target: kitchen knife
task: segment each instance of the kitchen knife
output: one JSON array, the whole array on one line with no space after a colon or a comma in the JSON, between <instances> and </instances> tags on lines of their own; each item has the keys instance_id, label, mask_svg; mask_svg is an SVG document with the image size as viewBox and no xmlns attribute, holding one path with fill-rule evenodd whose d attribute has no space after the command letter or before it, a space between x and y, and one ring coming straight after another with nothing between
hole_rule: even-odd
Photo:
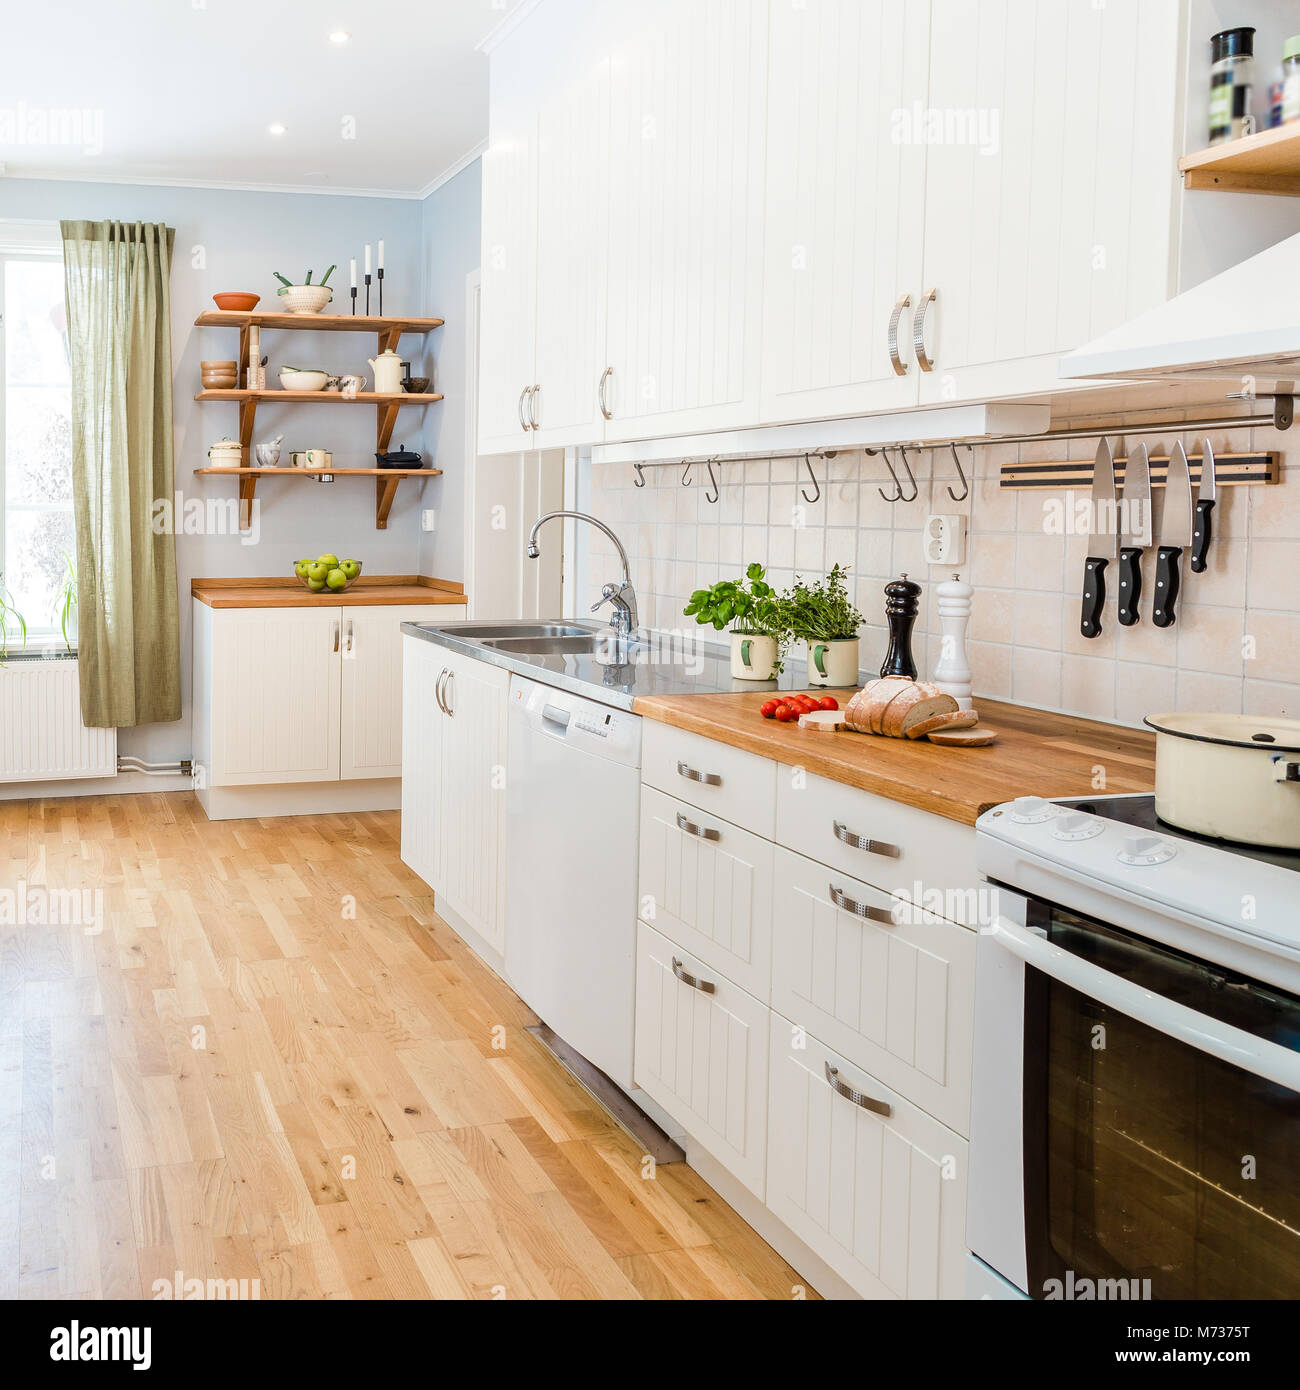
<instances>
[{"instance_id":1,"label":"kitchen knife","mask_svg":"<svg viewBox=\"0 0 1300 1390\"><path fill-rule=\"evenodd\" d=\"M1095 638L1101 634L1101 615L1105 600L1105 571L1109 560L1116 556L1117 546L1113 458L1108 440L1103 438L1098 446L1095 460L1090 505L1092 532L1089 537L1082 596L1081 633L1086 638Z\"/></svg>"},{"instance_id":2,"label":"kitchen knife","mask_svg":"<svg viewBox=\"0 0 1300 1390\"><path fill-rule=\"evenodd\" d=\"M1138 622L1141 590L1141 560L1143 551L1152 543L1151 494L1148 452L1145 443L1139 443L1130 452L1125 469L1119 559L1118 619L1121 625L1130 626Z\"/></svg>"},{"instance_id":3,"label":"kitchen knife","mask_svg":"<svg viewBox=\"0 0 1300 1390\"><path fill-rule=\"evenodd\" d=\"M1217 497L1217 483L1215 475L1215 460L1211 443L1208 437L1203 440L1203 453L1201 474L1195 510L1195 523L1193 533L1190 566L1193 572L1200 573L1206 571L1208 552L1212 540L1211 517Z\"/></svg>"},{"instance_id":4,"label":"kitchen knife","mask_svg":"<svg viewBox=\"0 0 1300 1390\"><path fill-rule=\"evenodd\" d=\"M1157 557L1153 619L1155 625L1162 628L1173 625L1180 581L1179 567L1183 548L1191 543L1193 509L1189 468L1184 448L1180 440L1170 454Z\"/></svg>"}]
</instances>

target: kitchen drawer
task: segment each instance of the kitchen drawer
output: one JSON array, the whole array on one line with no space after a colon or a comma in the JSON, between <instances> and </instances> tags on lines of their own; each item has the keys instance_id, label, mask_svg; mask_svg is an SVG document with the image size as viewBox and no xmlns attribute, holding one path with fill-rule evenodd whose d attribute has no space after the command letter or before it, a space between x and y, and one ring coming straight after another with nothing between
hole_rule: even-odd
<instances>
[{"instance_id":1,"label":"kitchen drawer","mask_svg":"<svg viewBox=\"0 0 1300 1390\"><path fill-rule=\"evenodd\" d=\"M862 1067L957 1132L968 1135L976 937L971 931L918 909L850 876L783 849L776 849L771 1006L827 1040L854 1065ZM865 913L888 913L888 921Z\"/></svg>"},{"instance_id":2,"label":"kitchen drawer","mask_svg":"<svg viewBox=\"0 0 1300 1390\"><path fill-rule=\"evenodd\" d=\"M777 794L777 841L810 858L861 879L896 896L921 903L928 911L972 927L979 927L979 880L975 865L975 829L835 781L809 775L804 784L781 778Z\"/></svg>"},{"instance_id":3,"label":"kitchen drawer","mask_svg":"<svg viewBox=\"0 0 1300 1390\"><path fill-rule=\"evenodd\" d=\"M774 1012L771 1016L771 1051L767 1207L864 1298L962 1298L968 1143L875 1078ZM880 1115L833 1090L826 1073L827 1064L837 1069L837 1081L889 1107L889 1115Z\"/></svg>"},{"instance_id":4,"label":"kitchen drawer","mask_svg":"<svg viewBox=\"0 0 1300 1390\"><path fill-rule=\"evenodd\" d=\"M635 1081L701 1145L760 1200L764 1192L766 1135L768 1008L729 980L642 923L638 925L635 1036ZM713 987L708 992L680 978L684 974Z\"/></svg>"},{"instance_id":5,"label":"kitchen drawer","mask_svg":"<svg viewBox=\"0 0 1300 1390\"><path fill-rule=\"evenodd\" d=\"M641 792L639 904L642 919L765 1003L769 999L774 844L646 785Z\"/></svg>"},{"instance_id":6,"label":"kitchen drawer","mask_svg":"<svg viewBox=\"0 0 1300 1390\"><path fill-rule=\"evenodd\" d=\"M647 719L643 729L642 781L770 840L774 838L777 766L774 761Z\"/></svg>"}]
</instances>

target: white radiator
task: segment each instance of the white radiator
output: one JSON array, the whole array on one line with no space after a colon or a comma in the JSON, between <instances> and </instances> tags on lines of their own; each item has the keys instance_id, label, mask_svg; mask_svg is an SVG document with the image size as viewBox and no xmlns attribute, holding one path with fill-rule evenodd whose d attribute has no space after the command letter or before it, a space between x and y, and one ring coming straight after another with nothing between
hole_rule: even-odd
<instances>
[{"instance_id":1,"label":"white radiator","mask_svg":"<svg viewBox=\"0 0 1300 1390\"><path fill-rule=\"evenodd\" d=\"M11 659L0 668L0 782L19 782L110 777L116 775L117 735L116 729L87 729L80 716L79 669L76 659Z\"/></svg>"}]
</instances>

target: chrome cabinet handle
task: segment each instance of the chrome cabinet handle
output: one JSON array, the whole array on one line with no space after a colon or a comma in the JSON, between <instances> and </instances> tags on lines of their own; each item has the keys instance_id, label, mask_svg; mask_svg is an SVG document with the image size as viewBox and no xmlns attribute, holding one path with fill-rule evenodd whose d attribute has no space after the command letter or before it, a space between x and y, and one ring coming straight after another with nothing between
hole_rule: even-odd
<instances>
[{"instance_id":1,"label":"chrome cabinet handle","mask_svg":"<svg viewBox=\"0 0 1300 1390\"><path fill-rule=\"evenodd\" d=\"M714 983L702 980L685 971L681 961L673 956L672 961L672 969L675 976L684 983L704 993L715 993L716 987Z\"/></svg>"},{"instance_id":2,"label":"chrome cabinet handle","mask_svg":"<svg viewBox=\"0 0 1300 1390\"><path fill-rule=\"evenodd\" d=\"M705 785L716 786L722 786L722 777L717 774L703 772L691 767L685 762L678 760L676 770L679 776Z\"/></svg>"},{"instance_id":3,"label":"chrome cabinet handle","mask_svg":"<svg viewBox=\"0 0 1300 1390\"><path fill-rule=\"evenodd\" d=\"M340 622L336 621L333 624L333 652L338 653L340 649Z\"/></svg>"},{"instance_id":4,"label":"chrome cabinet handle","mask_svg":"<svg viewBox=\"0 0 1300 1390\"><path fill-rule=\"evenodd\" d=\"M608 406L606 398L606 385L614 370L612 366L608 366L601 376L598 391L598 405L604 420L612 419L612 412Z\"/></svg>"},{"instance_id":5,"label":"chrome cabinet handle","mask_svg":"<svg viewBox=\"0 0 1300 1390\"><path fill-rule=\"evenodd\" d=\"M824 1064L826 1081L835 1092L862 1108L888 1118L892 1113L892 1107L887 1103L871 1097L839 1080L837 1068L826 1062Z\"/></svg>"},{"instance_id":6,"label":"chrome cabinet handle","mask_svg":"<svg viewBox=\"0 0 1300 1390\"><path fill-rule=\"evenodd\" d=\"M701 826L689 820L686 816L679 812L676 816L676 822L679 829L702 839L717 841L721 840L721 831Z\"/></svg>"},{"instance_id":7,"label":"chrome cabinet handle","mask_svg":"<svg viewBox=\"0 0 1300 1390\"><path fill-rule=\"evenodd\" d=\"M889 353L894 372L900 377L908 373L908 365L901 360L899 349L898 332L902 312L910 306L910 294L904 293L895 303L890 320L888 334Z\"/></svg>"},{"instance_id":8,"label":"chrome cabinet handle","mask_svg":"<svg viewBox=\"0 0 1300 1390\"><path fill-rule=\"evenodd\" d=\"M444 667L440 673L435 688L435 698L441 711L445 714L449 713L443 699L442 691L444 683L449 674L448 668Z\"/></svg>"},{"instance_id":9,"label":"chrome cabinet handle","mask_svg":"<svg viewBox=\"0 0 1300 1390\"><path fill-rule=\"evenodd\" d=\"M454 717L456 712L452 699L455 687L455 670L448 669L443 695L445 711L449 717Z\"/></svg>"},{"instance_id":10,"label":"chrome cabinet handle","mask_svg":"<svg viewBox=\"0 0 1300 1390\"><path fill-rule=\"evenodd\" d=\"M517 412L521 430L528 431L530 427L524 416L524 401L531 388L525 386L521 390L517 406Z\"/></svg>"},{"instance_id":11,"label":"chrome cabinet handle","mask_svg":"<svg viewBox=\"0 0 1300 1390\"><path fill-rule=\"evenodd\" d=\"M832 883L829 887L830 900L835 906L858 917L888 925L896 925L893 915L890 910L863 903L851 898Z\"/></svg>"},{"instance_id":12,"label":"chrome cabinet handle","mask_svg":"<svg viewBox=\"0 0 1300 1390\"><path fill-rule=\"evenodd\" d=\"M851 830L844 824L838 821L833 821L834 836L847 846L867 852L889 857L898 857L900 853L898 846L863 836Z\"/></svg>"},{"instance_id":13,"label":"chrome cabinet handle","mask_svg":"<svg viewBox=\"0 0 1300 1390\"><path fill-rule=\"evenodd\" d=\"M354 620L350 619L347 621L346 638L346 652L351 653L354 648Z\"/></svg>"},{"instance_id":14,"label":"chrome cabinet handle","mask_svg":"<svg viewBox=\"0 0 1300 1390\"><path fill-rule=\"evenodd\" d=\"M932 372L933 365L925 350L924 330L926 314L930 305L935 302L937 290L931 287L919 302L913 324L913 344L916 357L922 372Z\"/></svg>"},{"instance_id":15,"label":"chrome cabinet handle","mask_svg":"<svg viewBox=\"0 0 1300 1390\"><path fill-rule=\"evenodd\" d=\"M537 431L541 425L538 412L538 404L541 389L540 385L534 385L529 392L528 416L532 430Z\"/></svg>"}]
</instances>

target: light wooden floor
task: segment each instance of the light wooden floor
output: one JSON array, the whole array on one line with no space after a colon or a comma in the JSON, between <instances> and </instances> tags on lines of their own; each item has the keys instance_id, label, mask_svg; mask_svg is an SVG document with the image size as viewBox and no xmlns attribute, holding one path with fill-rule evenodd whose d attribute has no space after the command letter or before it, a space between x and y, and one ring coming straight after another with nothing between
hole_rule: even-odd
<instances>
[{"instance_id":1,"label":"light wooden floor","mask_svg":"<svg viewBox=\"0 0 1300 1390\"><path fill-rule=\"evenodd\" d=\"M105 915L98 935L77 926L0 925L0 1298L151 1297L156 1278L259 1279L262 1298L797 1298L804 1282L686 1165L664 1166L645 1181L638 1149L525 1031L533 1016L433 913L431 893L399 860L397 813L211 823L189 794L0 802L0 887L103 888Z\"/></svg>"}]
</instances>

